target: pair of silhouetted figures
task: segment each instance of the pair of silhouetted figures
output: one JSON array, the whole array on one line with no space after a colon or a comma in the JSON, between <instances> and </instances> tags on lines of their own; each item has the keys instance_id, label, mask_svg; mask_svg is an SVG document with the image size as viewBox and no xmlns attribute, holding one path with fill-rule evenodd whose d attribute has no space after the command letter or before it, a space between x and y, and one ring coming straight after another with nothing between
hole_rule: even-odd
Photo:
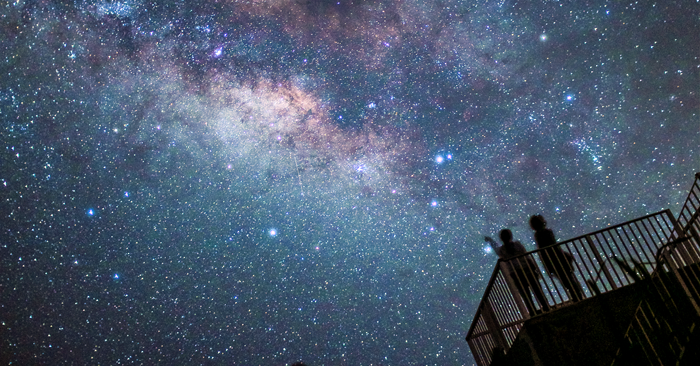
<instances>
[{"instance_id":1,"label":"pair of silhouetted figures","mask_svg":"<svg viewBox=\"0 0 700 366\"><path fill-rule=\"evenodd\" d=\"M505 265L505 275L511 279L531 315L539 313L534 306L535 301L540 304L541 311L548 311L550 307L539 281L543 277L532 255L511 259L528 252L520 242L513 240L512 232L507 229L502 229L499 235L503 245L499 247L491 237L484 237L503 261ZM576 279L574 273L574 256L556 246L556 239L552 230L547 227L546 220L540 215L535 215L530 218L530 226L535 231L534 236L538 249L542 249L539 253L541 260L550 276L557 278L567 292L570 299L574 301L582 300L585 296L582 287ZM530 290L534 296L534 300L530 298Z\"/></svg>"}]
</instances>

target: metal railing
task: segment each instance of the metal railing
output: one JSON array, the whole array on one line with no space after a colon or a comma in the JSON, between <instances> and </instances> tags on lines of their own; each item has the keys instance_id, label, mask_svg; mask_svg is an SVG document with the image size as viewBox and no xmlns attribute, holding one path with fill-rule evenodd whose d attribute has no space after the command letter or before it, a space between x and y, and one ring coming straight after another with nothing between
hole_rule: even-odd
<instances>
[{"instance_id":1,"label":"metal railing","mask_svg":"<svg viewBox=\"0 0 700 366\"><path fill-rule=\"evenodd\" d=\"M653 271L656 261L656 254L665 244L673 240L682 230L668 209L559 243L551 247L540 249L512 258L507 261L499 260L466 337L478 365L490 365L495 348L507 352L515 340L525 321L531 317L588 298L626 286L634 282L620 265L626 261L645 263ZM550 274L543 274L545 268L559 268ZM560 250L570 253L570 256L558 254Z\"/></svg>"},{"instance_id":2,"label":"metal railing","mask_svg":"<svg viewBox=\"0 0 700 366\"><path fill-rule=\"evenodd\" d=\"M695 174L695 180L690 190L687 198L681 210L677 221L681 227L684 234L693 236L695 239L700 241L699 235L700 231L700 219L698 216L700 213L700 172ZM681 237L685 235L678 235Z\"/></svg>"},{"instance_id":3,"label":"metal railing","mask_svg":"<svg viewBox=\"0 0 700 366\"><path fill-rule=\"evenodd\" d=\"M651 274L646 296L637 307L635 314L624 336L622 344L612 365L626 364L645 365L674 365L690 357L699 358L696 348L700 335L697 329L700 324L700 241L700 216L700 173L696 173L693 185L678 217L678 225L680 230L677 234L677 239L662 247L656 257L658 265L655 271Z\"/></svg>"},{"instance_id":4,"label":"metal railing","mask_svg":"<svg viewBox=\"0 0 700 366\"><path fill-rule=\"evenodd\" d=\"M691 357L692 352L697 352L698 327L700 322L700 271L698 267L700 260L700 244L693 236L685 236L664 246L658 253L658 268L652 274L642 273L642 275L650 279L647 284L646 293L637 308L630 324L627 329L612 365L677 365L682 358L697 357L697 354Z\"/></svg>"}]
</instances>

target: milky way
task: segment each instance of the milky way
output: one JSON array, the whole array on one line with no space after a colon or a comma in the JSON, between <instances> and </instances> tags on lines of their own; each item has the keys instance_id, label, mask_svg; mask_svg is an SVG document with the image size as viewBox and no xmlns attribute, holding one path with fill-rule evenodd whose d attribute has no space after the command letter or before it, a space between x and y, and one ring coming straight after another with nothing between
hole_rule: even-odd
<instances>
[{"instance_id":1,"label":"milky way","mask_svg":"<svg viewBox=\"0 0 700 366\"><path fill-rule=\"evenodd\" d=\"M482 237L508 226L529 249L535 249L526 219L535 212L545 215L561 240L667 208L677 214L700 163L700 1L511 1L322 1L46 1L12 1L0 9L1 76L0 81L2 222L0 296L0 334L3 363L284 365L302 361L308 365L458 365L474 363L464 338L497 258L486 250Z\"/></svg>"}]
</instances>

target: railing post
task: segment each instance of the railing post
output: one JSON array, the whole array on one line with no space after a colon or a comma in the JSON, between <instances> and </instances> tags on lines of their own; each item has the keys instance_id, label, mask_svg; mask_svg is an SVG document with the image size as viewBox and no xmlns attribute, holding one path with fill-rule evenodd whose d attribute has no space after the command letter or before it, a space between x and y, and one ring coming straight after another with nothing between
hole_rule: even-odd
<instances>
[{"instance_id":1,"label":"railing post","mask_svg":"<svg viewBox=\"0 0 700 366\"><path fill-rule=\"evenodd\" d=\"M528 301L522 298L520 292L514 281L513 276L510 275L512 272L511 268L508 268L508 264L504 261L499 260L499 263L503 277L509 289L520 312L523 316L523 320L528 320L531 316L525 305L524 301ZM533 306L534 309L534 303Z\"/></svg>"},{"instance_id":2,"label":"railing post","mask_svg":"<svg viewBox=\"0 0 700 366\"><path fill-rule=\"evenodd\" d=\"M588 234L587 236L586 234L585 239L598 263L600 263L602 272L603 272L606 278L609 282L612 288L612 290L616 290L618 287L614 281L612 276L606 266L605 267L605 262L600 255L593 241Z\"/></svg>"},{"instance_id":3,"label":"railing post","mask_svg":"<svg viewBox=\"0 0 700 366\"><path fill-rule=\"evenodd\" d=\"M689 266L698 262L698 258L692 254L683 244L683 246L675 245L675 249L680 255L680 256L685 263L682 265ZM667 217L667 219L673 224L674 231L678 233L678 244L683 238L691 239L687 235L684 229L680 225L668 208L664 213ZM672 240L674 239L672 234L671 239Z\"/></svg>"},{"instance_id":4,"label":"railing post","mask_svg":"<svg viewBox=\"0 0 700 366\"><path fill-rule=\"evenodd\" d=\"M677 241L669 247L668 250L663 250L661 255L666 263L685 293L687 297L690 301L697 314L700 315L700 307L695 300L695 298L685 282L682 277L679 270L683 268L678 268L673 260L672 256L674 248L673 247L677 247L680 242L681 241ZM684 240L688 241L689 237Z\"/></svg>"},{"instance_id":5,"label":"railing post","mask_svg":"<svg viewBox=\"0 0 700 366\"><path fill-rule=\"evenodd\" d=\"M492 336L494 341L498 347L502 348L504 352L508 352L509 346L502 331L490 302L491 301L486 300L482 309L482 313L485 322Z\"/></svg>"}]
</instances>

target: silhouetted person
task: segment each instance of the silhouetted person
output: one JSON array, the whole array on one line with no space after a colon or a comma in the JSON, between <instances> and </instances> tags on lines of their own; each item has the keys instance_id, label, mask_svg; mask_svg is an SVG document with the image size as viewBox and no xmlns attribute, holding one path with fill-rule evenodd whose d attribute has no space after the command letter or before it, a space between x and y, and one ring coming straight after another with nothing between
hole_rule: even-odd
<instances>
[{"instance_id":1,"label":"silhouetted person","mask_svg":"<svg viewBox=\"0 0 700 366\"><path fill-rule=\"evenodd\" d=\"M540 251L540 257L548 273L553 277L557 278L568 293L570 299L577 301L585 298L583 290L576 278L574 272L574 268L572 264L574 260L573 255L564 251L558 246L556 246L556 239L552 230L546 227L547 223L543 216L539 215L533 215L530 219L530 226L535 231L534 238L538 248L545 250Z\"/></svg>"},{"instance_id":2,"label":"silhouetted person","mask_svg":"<svg viewBox=\"0 0 700 366\"><path fill-rule=\"evenodd\" d=\"M549 311L549 306L539 282L542 276L537 265L532 257L528 256L512 259L511 258L527 253L525 247L519 242L513 240L512 232L508 229L502 229L499 235L503 245L499 247L493 239L487 236L485 238L501 259L505 261L506 274L515 285L530 314L533 316L537 314L534 304L535 301L530 299L530 289L543 311Z\"/></svg>"}]
</instances>

